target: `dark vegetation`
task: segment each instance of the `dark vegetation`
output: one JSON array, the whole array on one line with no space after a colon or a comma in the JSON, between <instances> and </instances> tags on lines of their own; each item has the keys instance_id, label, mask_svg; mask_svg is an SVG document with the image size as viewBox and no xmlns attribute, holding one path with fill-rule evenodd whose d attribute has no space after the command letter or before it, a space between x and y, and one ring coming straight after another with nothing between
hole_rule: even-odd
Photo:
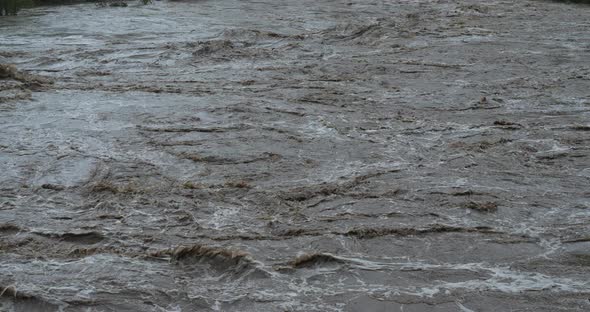
<instances>
[{"instance_id":1,"label":"dark vegetation","mask_svg":"<svg viewBox=\"0 0 590 312\"><path fill-rule=\"evenodd\" d=\"M16 15L18 11L22 8L28 8L36 6L49 5L75 4L76 3L93 2L100 6L126 7L127 5L126 1L122 0L0 0L0 16ZM148 4L152 2L152 0L138 0L144 4Z\"/></svg>"},{"instance_id":2,"label":"dark vegetation","mask_svg":"<svg viewBox=\"0 0 590 312\"><path fill-rule=\"evenodd\" d=\"M19 8L28 6L33 5L32 1L26 0L0 0L0 16L14 15L18 12Z\"/></svg>"}]
</instances>

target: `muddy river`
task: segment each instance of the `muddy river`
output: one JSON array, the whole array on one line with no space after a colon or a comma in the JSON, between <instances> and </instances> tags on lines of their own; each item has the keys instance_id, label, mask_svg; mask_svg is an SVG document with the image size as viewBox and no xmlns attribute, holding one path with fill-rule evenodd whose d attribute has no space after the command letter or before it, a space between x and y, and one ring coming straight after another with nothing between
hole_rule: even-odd
<instances>
[{"instance_id":1,"label":"muddy river","mask_svg":"<svg viewBox=\"0 0 590 312\"><path fill-rule=\"evenodd\" d=\"M0 68L0 234L0 312L144 311L165 312L210 311L590 311L590 6L543 1L389 0L340 1L334 0L212 0L183 2L158 1L146 6L133 3L124 9L87 4L22 10L17 17L0 17L0 64L14 64Z\"/></svg>"}]
</instances>

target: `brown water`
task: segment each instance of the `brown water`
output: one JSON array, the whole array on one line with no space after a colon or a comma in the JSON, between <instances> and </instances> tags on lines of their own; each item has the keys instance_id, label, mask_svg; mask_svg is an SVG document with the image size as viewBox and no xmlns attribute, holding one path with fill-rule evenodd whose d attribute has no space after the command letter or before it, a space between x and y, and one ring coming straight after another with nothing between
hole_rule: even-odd
<instances>
[{"instance_id":1,"label":"brown water","mask_svg":"<svg viewBox=\"0 0 590 312\"><path fill-rule=\"evenodd\" d=\"M280 1L212 1L164 2L125 8L98 8L92 4L24 10L16 17L0 18L0 63L13 63L21 72L17 78L0 81L0 311L590 311L590 7L539 1Z\"/></svg>"}]
</instances>

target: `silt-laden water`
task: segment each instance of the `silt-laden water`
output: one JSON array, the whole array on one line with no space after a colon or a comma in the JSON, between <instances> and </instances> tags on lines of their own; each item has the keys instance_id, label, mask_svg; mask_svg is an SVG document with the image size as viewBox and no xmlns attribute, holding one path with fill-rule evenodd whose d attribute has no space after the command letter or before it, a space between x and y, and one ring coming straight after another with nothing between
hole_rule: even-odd
<instances>
[{"instance_id":1,"label":"silt-laden water","mask_svg":"<svg viewBox=\"0 0 590 312\"><path fill-rule=\"evenodd\" d=\"M463 311L590 311L590 6L542 1L338 1L284 0L262 1L212 0L98 8L90 4L22 10L18 16L0 18L0 64L14 64L19 73L6 71L0 87L0 311Z\"/></svg>"}]
</instances>

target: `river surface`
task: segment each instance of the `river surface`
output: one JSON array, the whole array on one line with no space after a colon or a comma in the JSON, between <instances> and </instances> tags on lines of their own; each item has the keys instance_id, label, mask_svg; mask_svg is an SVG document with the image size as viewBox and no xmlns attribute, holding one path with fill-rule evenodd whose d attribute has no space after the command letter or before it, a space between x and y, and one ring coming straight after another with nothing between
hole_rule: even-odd
<instances>
[{"instance_id":1,"label":"river surface","mask_svg":"<svg viewBox=\"0 0 590 312\"><path fill-rule=\"evenodd\" d=\"M22 10L18 16L0 18L0 63L14 64L21 74L0 82L0 312L78 311L185 311L590 311L590 6L541 1L422 1L212 0L208 1L165 2L116 8L87 4Z\"/></svg>"}]
</instances>

